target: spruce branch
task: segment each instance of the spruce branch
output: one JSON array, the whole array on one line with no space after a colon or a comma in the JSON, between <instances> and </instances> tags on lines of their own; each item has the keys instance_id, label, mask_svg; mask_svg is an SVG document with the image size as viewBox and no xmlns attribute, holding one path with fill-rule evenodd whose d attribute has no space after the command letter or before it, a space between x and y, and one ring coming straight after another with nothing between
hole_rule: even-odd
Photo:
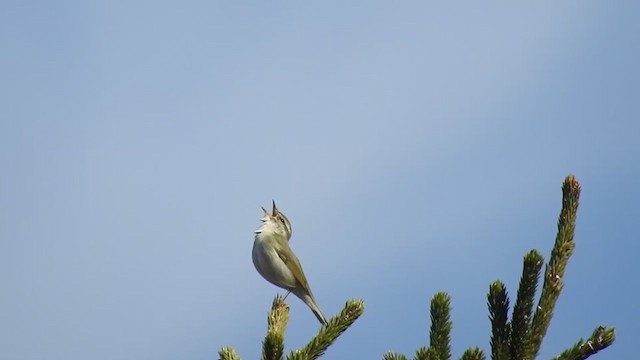
<instances>
[{"instance_id":1,"label":"spruce branch","mask_svg":"<svg viewBox=\"0 0 640 360\"><path fill-rule=\"evenodd\" d=\"M448 294L444 292L438 292L431 298L430 309L431 324L430 333L430 346L426 347L422 347L417 350L414 359L419 360L450 360L451 356L450 347L450 333L452 326L450 319L450 298ZM384 354L383 359L398 359L399 355L405 360L407 356L397 353L388 352Z\"/></svg>"},{"instance_id":2,"label":"spruce branch","mask_svg":"<svg viewBox=\"0 0 640 360\"><path fill-rule=\"evenodd\" d=\"M222 360L239 360L241 359L239 355L237 354L233 348L224 346L220 349L218 353L219 355L219 359Z\"/></svg>"},{"instance_id":3,"label":"spruce branch","mask_svg":"<svg viewBox=\"0 0 640 360\"><path fill-rule=\"evenodd\" d=\"M504 282L496 281L490 285L487 300L491 325L491 356L493 360L531 360L536 358L552 317L554 308L563 286L562 281L568 260L572 254L575 245L573 241L580 186L574 176L567 176L563 184L563 197L556 239L544 273L544 280L538 305L534 313L533 305L544 258L535 250L530 251L523 257L523 268L512 318L509 323L508 316L510 302ZM450 333L452 328L450 298L445 292L438 292L431 298L430 309L431 326L429 335L430 345L417 349L414 360L451 360ZM347 301L341 313L330 319L328 324L321 327L319 332L303 347L292 351L286 356L286 360L310 360L319 358L326 350L364 311L363 300L353 299ZM290 309L280 296L276 296L267 318L268 330L263 342L262 360L283 360L284 334ZM552 360L582 360L611 345L615 339L614 328L598 326L586 342L581 339L575 344L557 356ZM485 360L485 354L478 347L466 349L459 360ZM241 360L232 347L223 347L219 352L220 360ZM406 356L400 353L386 352L382 358L386 360L407 360Z\"/></svg>"},{"instance_id":4,"label":"spruce branch","mask_svg":"<svg viewBox=\"0 0 640 360\"><path fill-rule=\"evenodd\" d=\"M383 354L383 360L408 360L406 356L402 354L389 352L387 352Z\"/></svg>"},{"instance_id":5,"label":"spruce branch","mask_svg":"<svg viewBox=\"0 0 640 360\"><path fill-rule=\"evenodd\" d=\"M261 359L264 360L281 360L283 355L284 345L284 340L282 334L271 333L267 333L263 342L262 356Z\"/></svg>"},{"instance_id":6,"label":"spruce branch","mask_svg":"<svg viewBox=\"0 0 640 360\"><path fill-rule=\"evenodd\" d=\"M570 348L564 351L559 355L553 358L552 360L580 360L585 359L603 349L611 345L615 339L615 333L613 327L606 327L598 326L586 342L581 339Z\"/></svg>"},{"instance_id":7,"label":"spruce branch","mask_svg":"<svg viewBox=\"0 0 640 360\"><path fill-rule=\"evenodd\" d=\"M288 319L288 314L289 308L280 295L278 295L273 299L272 307L267 316L267 333L263 341L262 355L261 360L279 360L283 358L284 344L284 332Z\"/></svg>"},{"instance_id":8,"label":"spruce branch","mask_svg":"<svg viewBox=\"0 0 640 360\"><path fill-rule=\"evenodd\" d=\"M347 300L345 307L340 314L331 318L328 325L322 327L317 335L313 337L309 343L302 348L291 352L287 357L287 359L305 360L316 359L321 356L332 343L364 312L364 302L360 299ZM263 341L261 360L279 360L283 359L284 341L284 333L288 320L289 308L280 295L278 295L273 300L272 307L267 316L267 333ZM223 347L219 352L220 360L241 360L232 347Z\"/></svg>"},{"instance_id":9,"label":"spruce branch","mask_svg":"<svg viewBox=\"0 0 640 360\"><path fill-rule=\"evenodd\" d=\"M439 360L448 360L451 358L450 343L450 332L452 327L452 323L450 320L450 298L448 294L444 292L439 292L432 296L430 314L431 312L430 347L433 348Z\"/></svg>"},{"instance_id":10,"label":"spruce branch","mask_svg":"<svg viewBox=\"0 0 640 360\"><path fill-rule=\"evenodd\" d=\"M438 360L438 355L434 349L433 347L420 347L416 352L414 359L417 360Z\"/></svg>"},{"instance_id":11,"label":"spruce branch","mask_svg":"<svg viewBox=\"0 0 640 360\"><path fill-rule=\"evenodd\" d=\"M489 316L492 328L492 332L490 341L491 349L491 356L493 360L506 360L510 359L510 350L509 346L510 332L510 326L508 322L509 299L505 285L500 281L496 281L490 285L488 296L488 300Z\"/></svg>"},{"instance_id":12,"label":"spruce branch","mask_svg":"<svg viewBox=\"0 0 640 360\"><path fill-rule=\"evenodd\" d=\"M566 177L562 187L563 198L562 201L562 208L559 217L557 234L554 246L548 263L545 269L544 280L541 296L539 300L537 309L532 321L530 338L531 344L530 353L532 358L536 358L543 338L546 333L551 319L553 315L553 310L562 289L562 280L568 260L572 253L575 245L573 240L580 192L580 185L574 176L571 175Z\"/></svg>"},{"instance_id":13,"label":"spruce branch","mask_svg":"<svg viewBox=\"0 0 640 360\"><path fill-rule=\"evenodd\" d=\"M511 332L510 351L512 359L530 359L531 349L530 338L530 328L532 311L536 289L543 261L542 257L536 250L532 250L524 256L522 275L517 295L516 303L513 310L513 314L511 324Z\"/></svg>"},{"instance_id":14,"label":"spruce branch","mask_svg":"<svg viewBox=\"0 0 640 360\"><path fill-rule=\"evenodd\" d=\"M364 312L364 304L362 299L349 299L340 314L329 319L328 324L322 327L318 333L306 345L299 349L293 351L287 356L287 360L307 360L316 359L323 355L327 348Z\"/></svg>"},{"instance_id":15,"label":"spruce branch","mask_svg":"<svg viewBox=\"0 0 640 360\"><path fill-rule=\"evenodd\" d=\"M474 348L468 348L463 354L460 358L460 360L485 360L485 356L483 351L480 348L476 347Z\"/></svg>"}]
</instances>

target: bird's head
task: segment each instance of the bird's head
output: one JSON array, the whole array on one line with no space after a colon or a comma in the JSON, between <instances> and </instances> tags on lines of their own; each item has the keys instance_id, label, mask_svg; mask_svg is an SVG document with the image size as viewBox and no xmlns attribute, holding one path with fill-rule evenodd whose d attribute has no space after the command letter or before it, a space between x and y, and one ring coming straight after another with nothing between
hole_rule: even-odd
<instances>
[{"instance_id":1,"label":"bird's head","mask_svg":"<svg viewBox=\"0 0 640 360\"><path fill-rule=\"evenodd\" d=\"M270 213L262 206L263 216L260 220L264 223L255 231L257 234L264 233L273 233L285 236L288 241L291 238L292 230L291 224L286 216L282 212L278 210L276 206L275 201L272 201L272 212Z\"/></svg>"}]
</instances>

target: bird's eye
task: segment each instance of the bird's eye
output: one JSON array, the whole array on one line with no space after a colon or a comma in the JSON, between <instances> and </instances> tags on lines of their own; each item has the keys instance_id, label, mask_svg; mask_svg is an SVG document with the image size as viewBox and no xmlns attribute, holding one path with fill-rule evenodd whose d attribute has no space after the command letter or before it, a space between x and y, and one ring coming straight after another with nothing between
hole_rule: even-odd
<instances>
[{"instance_id":1,"label":"bird's eye","mask_svg":"<svg viewBox=\"0 0 640 360\"><path fill-rule=\"evenodd\" d=\"M285 223L285 222L284 218L281 217L280 220L284 225Z\"/></svg>"}]
</instances>

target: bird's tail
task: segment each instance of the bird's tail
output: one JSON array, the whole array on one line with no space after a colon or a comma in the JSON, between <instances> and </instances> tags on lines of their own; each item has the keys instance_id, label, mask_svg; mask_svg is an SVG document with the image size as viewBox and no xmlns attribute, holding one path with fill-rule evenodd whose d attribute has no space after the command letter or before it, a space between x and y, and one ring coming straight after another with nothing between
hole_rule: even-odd
<instances>
[{"instance_id":1,"label":"bird's tail","mask_svg":"<svg viewBox=\"0 0 640 360\"><path fill-rule=\"evenodd\" d=\"M294 294L298 296L303 302L309 306L313 313L316 317L323 325L327 325L328 323L326 319L322 313L320 309L315 302L313 295L307 293L299 294L294 290Z\"/></svg>"}]
</instances>

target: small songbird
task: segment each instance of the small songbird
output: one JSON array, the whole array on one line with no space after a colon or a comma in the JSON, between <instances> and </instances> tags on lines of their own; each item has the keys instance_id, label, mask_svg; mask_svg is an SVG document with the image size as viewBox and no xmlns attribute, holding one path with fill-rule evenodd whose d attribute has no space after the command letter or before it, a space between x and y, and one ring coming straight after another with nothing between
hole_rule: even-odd
<instances>
[{"instance_id":1,"label":"small songbird","mask_svg":"<svg viewBox=\"0 0 640 360\"><path fill-rule=\"evenodd\" d=\"M255 268L267 281L294 294L310 307L313 313L322 324L326 325L327 321L316 303L310 287L302 269L300 262L289 246L288 242L292 233L291 224L285 215L277 209L274 200L271 214L262 207L264 214L261 226L256 230L252 253L252 257Z\"/></svg>"}]
</instances>

